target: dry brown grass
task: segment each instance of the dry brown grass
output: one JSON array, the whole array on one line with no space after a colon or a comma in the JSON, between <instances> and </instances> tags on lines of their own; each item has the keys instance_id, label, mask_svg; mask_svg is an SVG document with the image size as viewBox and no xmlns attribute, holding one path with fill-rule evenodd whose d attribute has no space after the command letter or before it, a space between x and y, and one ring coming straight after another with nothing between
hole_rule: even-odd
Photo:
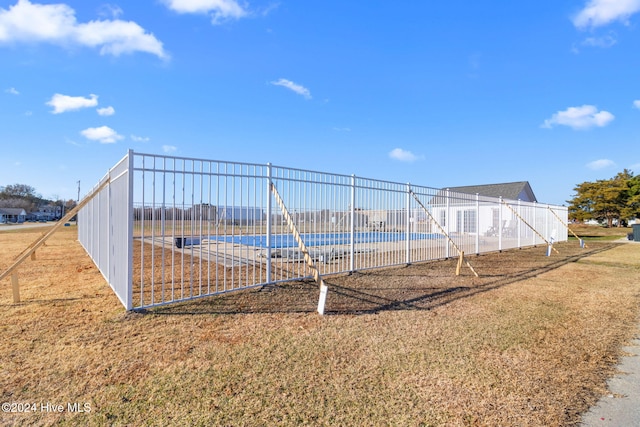
<instances>
[{"instance_id":1,"label":"dry brown grass","mask_svg":"<svg viewBox=\"0 0 640 427\"><path fill-rule=\"evenodd\" d=\"M544 247L490 254L468 259L482 277L474 278L467 269L455 278L455 260L329 278L330 292L327 302L328 316L316 315L317 287L310 283L296 283L234 293L142 313L126 313L76 240L75 229L65 228L20 269L22 304L12 305L9 279L0 284L0 389L2 402L35 402L39 411L23 414L0 413L0 424L29 425L351 425L542 426L576 425L580 416L605 390L607 377L612 374L622 344L636 333L640 296L640 246L591 242L588 250L580 250L574 242L557 246L561 253L546 258ZM0 234L0 271L10 265L11 259L41 233L33 230ZM64 404L71 402L90 403L91 413L47 413L40 410L40 403Z\"/></svg>"}]
</instances>

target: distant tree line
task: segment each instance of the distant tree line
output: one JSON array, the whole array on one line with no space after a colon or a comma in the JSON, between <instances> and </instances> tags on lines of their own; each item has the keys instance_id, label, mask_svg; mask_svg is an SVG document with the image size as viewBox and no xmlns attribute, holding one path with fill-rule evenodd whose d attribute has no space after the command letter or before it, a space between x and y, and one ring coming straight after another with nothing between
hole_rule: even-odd
<instances>
[{"instance_id":1,"label":"distant tree line","mask_svg":"<svg viewBox=\"0 0 640 427\"><path fill-rule=\"evenodd\" d=\"M629 220L640 217L640 176L634 176L632 172L626 169L612 178L578 184L574 189L575 193L574 197L568 201L569 219L581 222L591 220L595 220L608 226L626 226Z\"/></svg>"},{"instance_id":2,"label":"distant tree line","mask_svg":"<svg viewBox=\"0 0 640 427\"><path fill-rule=\"evenodd\" d=\"M76 206L76 200L70 199L65 201L56 196L52 199L48 199L44 198L38 193L34 187L24 184L11 184L13 185L0 186L0 207L9 208L22 208L28 213L36 211L41 207L46 206L58 206L63 207L65 212Z\"/></svg>"}]
</instances>

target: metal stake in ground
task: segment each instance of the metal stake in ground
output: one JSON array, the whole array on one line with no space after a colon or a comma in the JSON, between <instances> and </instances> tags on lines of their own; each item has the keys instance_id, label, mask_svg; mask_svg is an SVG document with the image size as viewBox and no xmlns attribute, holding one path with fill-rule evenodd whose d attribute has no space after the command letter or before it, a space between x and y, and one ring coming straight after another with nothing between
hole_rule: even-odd
<instances>
[{"instance_id":1,"label":"metal stake in ground","mask_svg":"<svg viewBox=\"0 0 640 427\"><path fill-rule=\"evenodd\" d=\"M581 238L574 232L570 228L567 223L566 225L563 220L559 217L555 211L548 206L547 207L551 212L559 221L562 225L566 227L568 231L572 233L574 237L576 237L580 243L580 246L584 248L588 248L588 247L582 238Z\"/></svg>"}]
</instances>

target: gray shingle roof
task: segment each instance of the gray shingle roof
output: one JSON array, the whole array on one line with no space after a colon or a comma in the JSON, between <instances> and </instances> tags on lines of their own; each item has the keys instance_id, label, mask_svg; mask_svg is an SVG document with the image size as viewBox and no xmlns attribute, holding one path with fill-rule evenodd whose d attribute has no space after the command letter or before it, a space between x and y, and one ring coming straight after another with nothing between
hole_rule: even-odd
<instances>
[{"instance_id":1,"label":"gray shingle roof","mask_svg":"<svg viewBox=\"0 0 640 427\"><path fill-rule=\"evenodd\" d=\"M537 200L528 181L522 181L518 182L480 185L455 187L449 187L450 191L468 194L479 194L480 196L491 197L503 197L504 199L515 200L520 200L530 202L537 202Z\"/></svg>"},{"instance_id":2,"label":"gray shingle roof","mask_svg":"<svg viewBox=\"0 0 640 427\"><path fill-rule=\"evenodd\" d=\"M21 208L0 208L0 214L15 216L20 215L26 215L26 212Z\"/></svg>"}]
</instances>

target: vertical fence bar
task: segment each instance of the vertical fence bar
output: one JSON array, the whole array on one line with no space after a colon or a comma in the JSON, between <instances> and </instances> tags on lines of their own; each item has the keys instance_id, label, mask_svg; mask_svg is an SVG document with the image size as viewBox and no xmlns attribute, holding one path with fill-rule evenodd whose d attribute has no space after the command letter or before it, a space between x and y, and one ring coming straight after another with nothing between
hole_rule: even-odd
<instances>
[{"instance_id":1,"label":"vertical fence bar","mask_svg":"<svg viewBox=\"0 0 640 427\"><path fill-rule=\"evenodd\" d=\"M161 238L162 242L161 251L161 264L163 267L161 273L161 300L163 303L166 299L165 293L166 281L165 275L166 273L164 266L166 265L165 256L165 243L166 229L165 230L166 217L166 157L162 157L162 184L161 213L161 219L160 217L161 225Z\"/></svg>"},{"instance_id":2,"label":"vertical fence bar","mask_svg":"<svg viewBox=\"0 0 640 427\"><path fill-rule=\"evenodd\" d=\"M208 238L207 247L207 293L210 294L211 292L211 244L212 234L211 230L212 212L212 178L213 176L212 163L210 160L208 163L208 180L207 211L207 234Z\"/></svg>"},{"instance_id":3,"label":"vertical fence bar","mask_svg":"<svg viewBox=\"0 0 640 427\"><path fill-rule=\"evenodd\" d=\"M405 229L406 240L405 251L405 264L410 264L411 262L411 207L411 187L410 183L406 183L406 211L405 220L406 224Z\"/></svg>"},{"instance_id":4,"label":"vertical fence bar","mask_svg":"<svg viewBox=\"0 0 640 427\"><path fill-rule=\"evenodd\" d=\"M521 233L522 225L519 220L518 222L517 220L517 247L521 249ZM517 213L519 217L522 217L521 208L521 201L522 200L518 199L517 204Z\"/></svg>"},{"instance_id":5,"label":"vertical fence bar","mask_svg":"<svg viewBox=\"0 0 640 427\"><path fill-rule=\"evenodd\" d=\"M176 218L177 214L176 203L176 159L173 159L172 163L172 198L171 196L172 204L172 212L171 241L172 246L176 240ZM172 250L171 253L171 284L171 301L175 300L175 261L176 251Z\"/></svg>"},{"instance_id":6,"label":"vertical fence bar","mask_svg":"<svg viewBox=\"0 0 640 427\"><path fill-rule=\"evenodd\" d=\"M350 227L350 241L349 246L350 260L349 271L355 271L355 264L354 260L355 256L355 215L356 193L356 179L355 175L351 175L350 196L350 206L351 204L350 213L351 222Z\"/></svg>"},{"instance_id":7,"label":"vertical fence bar","mask_svg":"<svg viewBox=\"0 0 640 427\"><path fill-rule=\"evenodd\" d=\"M155 202L156 188L155 190L156 170L156 157L152 157L151 186L151 216L150 220L151 224L151 276L150 280L151 292L151 302L154 303L156 302L155 295L155 289L156 285L155 280L155 250L156 246L155 241L155 208L156 210Z\"/></svg>"},{"instance_id":8,"label":"vertical fence bar","mask_svg":"<svg viewBox=\"0 0 640 427\"><path fill-rule=\"evenodd\" d=\"M141 264L140 272L140 305L143 306L145 305L144 300L144 272L146 267L145 264L145 259L144 257L145 253L144 249L145 247L144 243L145 239L145 217L146 213L145 198L145 157L146 156L142 155L141 160L142 160L141 185L141 196L142 204L140 218L140 228L141 232L140 241L140 266Z\"/></svg>"},{"instance_id":9,"label":"vertical fence bar","mask_svg":"<svg viewBox=\"0 0 640 427\"><path fill-rule=\"evenodd\" d=\"M480 254L480 221L481 215L480 210L479 193L476 193L475 196L476 217L475 226L475 250L476 254Z\"/></svg>"},{"instance_id":10,"label":"vertical fence bar","mask_svg":"<svg viewBox=\"0 0 640 427\"><path fill-rule=\"evenodd\" d=\"M537 223L539 222L537 218L538 216L538 212L537 203L534 202L531 208L532 212L532 226L534 229L538 229L538 225ZM537 245L538 241L538 237L536 233L532 233L532 236L531 245L535 247Z\"/></svg>"},{"instance_id":11,"label":"vertical fence bar","mask_svg":"<svg viewBox=\"0 0 640 427\"><path fill-rule=\"evenodd\" d=\"M446 208L445 213L444 224L443 224L447 235L450 235L450 190L446 188ZM450 246L448 243L445 248L445 257L448 258L450 257Z\"/></svg>"},{"instance_id":12,"label":"vertical fence bar","mask_svg":"<svg viewBox=\"0 0 640 427\"><path fill-rule=\"evenodd\" d=\"M267 173L267 178L266 182L267 186L266 193L266 208L267 212L266 235L266 283L273 283L272 274L272 253L271 249L272 245L272 203L271 186L276 184L272 184L272 167L271 163L267 163L266 171Z\"/></svg>"},{"instance_id":13,"label":"vertical fence bar","mask_svg":"<svg viewBox=\"0 0 640 427\"><path fill-rule=\"evenodd\" d=\"M502 246L503 224L503 215L502 198L500 195L499 200L498 208L499 210L498 233L499 233L498 238L499 236L498 245L498 250L502 252Z\"/></svg>"},{"instance_id":14,"label":"vertical fence bar","mask_svg":"<svg viewBox=\"0 0 640 427\"><path fill-rule=\"evenodd\" d=\"M134 152L130 149L127 156L127 228L126 238L127 244L127 249L126 260L127 264L126 281L126 301L124 305L127 310L131 310L133 307L133 258L134 254L133 245L134 221Z\"/></svg>"}]
</instances>

